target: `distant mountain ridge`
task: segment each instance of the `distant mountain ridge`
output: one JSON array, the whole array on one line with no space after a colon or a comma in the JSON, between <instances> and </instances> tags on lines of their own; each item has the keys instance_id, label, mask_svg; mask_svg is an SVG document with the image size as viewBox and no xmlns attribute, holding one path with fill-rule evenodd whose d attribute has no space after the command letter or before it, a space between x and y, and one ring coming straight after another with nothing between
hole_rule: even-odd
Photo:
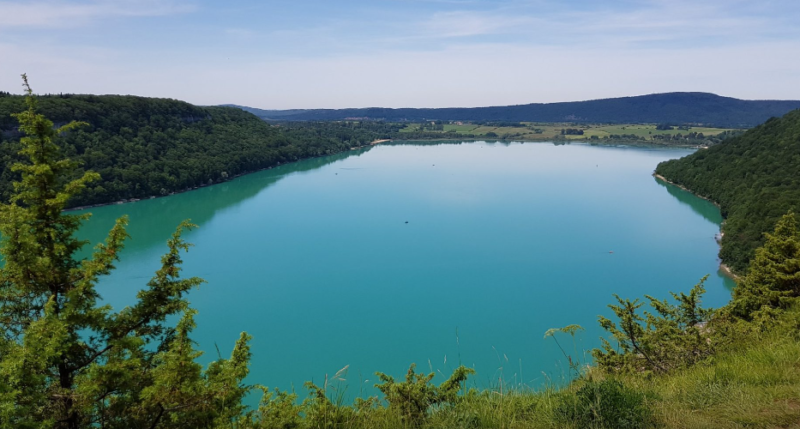
<instances>
[{"instance_id":1,"label":"distant mountain ridge","mask_svg":"<svg viewBox=\"0 0 800 429\"><path fill-rule=\"evenodd\" d=\"M520 105L465 108L376 108L266 110L243 106L227 105L240 108L266 120L283 121L332 121L352 119L419 122L428 120L465 121L512 121L594 123L664 123L706 125L723 127L746 128L753 127L773 117L780 117L792 110L800 108L800 100L744 100L707 93L695 92L666 93L573 102L539 103Z\"/></svg>"}]
</instances>

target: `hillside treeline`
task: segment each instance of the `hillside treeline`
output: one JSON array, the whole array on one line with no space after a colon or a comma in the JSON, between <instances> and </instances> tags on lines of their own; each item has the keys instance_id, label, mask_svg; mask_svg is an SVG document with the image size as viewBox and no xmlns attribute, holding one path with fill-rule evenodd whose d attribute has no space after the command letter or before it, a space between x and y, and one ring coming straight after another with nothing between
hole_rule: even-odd
<instances>
[{"instance_id":1,"label":"hillside treeline","mask_svg":"<svg viewBox=\"0 0 800 429\"><path fill-rule=\"evenodd\" d=\"M90 170L99 173L102 180L88 185L87 191L69 201L71 207L161 195L218 182L237 175L305 158L331 154L367 144L396 130L397 126L389 124L373 124L361 128L358 123L296 124L289 127L271 125L240 109L227 107L200 107L176 100L127 96L51 95L39 97L39 110L57 126L73 121L86 122L84 126L62 136L60 143L66 156L79 163L75 178ZM20 133L17 122L10 114L24 110L23 97L4 94L0 99L0 195L6 201L12 192L11 182L20 177L8 167L18 159Z\"/></svg>"},{"instance_id":2,"label":"hillside treeline","mask_svg":"<svg viewBox=\"0 0 800 429\"><path fill-rule=\"evenodd\" d=\"M722 213L726 220L723 226L720 255L721 259L735 271L744 272L756 248L763 244L765 232L770 231L779 217L788 211L800 209L800 110L795 110L780 118L774 118L740 136L729 139L721 144L680 159L663 162L657 166L656 172L672 182L685 187L697 194L720 204Z\"/></svg>"}]
</instances>

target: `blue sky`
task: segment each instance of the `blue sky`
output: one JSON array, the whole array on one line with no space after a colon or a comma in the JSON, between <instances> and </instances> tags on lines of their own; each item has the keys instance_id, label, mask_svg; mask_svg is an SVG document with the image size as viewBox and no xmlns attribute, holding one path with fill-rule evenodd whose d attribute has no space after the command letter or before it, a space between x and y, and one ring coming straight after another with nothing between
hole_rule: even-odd
<instances>
[{"instance_id":1,"label":"blue sky","mask_svg":"<svg viewBox=\"0 0 800 429\"><path fill-rule=\"evenodd\" d=\"M197 104L233 103L265 108L414 107L479 106L579 100L673 91L701 91L748 99L800 99L800 0L608 0L371 0L319 1L315 0L223 1L199 0L0 0L0 89L20 93L19 73L27 72L36 92L112 93L177 98Z\"/></svg>"}]
</instances>

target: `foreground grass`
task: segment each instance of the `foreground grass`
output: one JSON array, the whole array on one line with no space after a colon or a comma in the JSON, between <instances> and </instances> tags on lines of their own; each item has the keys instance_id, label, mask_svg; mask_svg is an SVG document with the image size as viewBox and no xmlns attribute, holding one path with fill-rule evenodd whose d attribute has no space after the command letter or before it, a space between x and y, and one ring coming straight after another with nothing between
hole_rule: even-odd
<instances>
[{"instance_id":1,"label":"foreground grass","mask_svg":"<svg viewBox=\"0 0 800 429\"><path fill-rule=\"evenodd\" d=\"M763 342L744 351L719 354L711 363L699 365L679 373L651 380L631 377L625 381L634 388L650 392L657 398L650 405L663 426L671 428L800 428L800 343L794 340L777 341L773 340Z\"/></svg>"},{"instance_id":2,"label":"foreground grass","mask_svg":"<svg viewBox=\"0 0 800 429\"><path fill-rule=\"evenodd\" d=\"M604 410L596 404L588 404L588 408L576 410L576 393L588 384L610 379L593 371L564 390L548 389L538 392L514 390L502 392L498 390L471 391L454 404L431 409L423 422L411 423L389 408L381 406L357 407L343 406L328 408L322 412L311 403L296 418L284 421L272 420L272 424L258 426L265 428L427 428L434 429L457 428L507 428L511 429L602 428L800 428L800 343L793 339L770 338L743 350L721 353L711 361L668 375L652 377L628 376L616 379L634 394L643 398L642 406L647 410L646 418L627 420L622 424L593 419L612 408L625 410L626 404L613 402ZM584 420L576 419L582 412Z\"/></svg>"},{"instance_id":3,"label":"foreground grass","mask_svg":"<svg viewBox=\"0 0 800 429\"><path fill-rule=\"evenodd\" d=\"M269 427L426 428L576 428L800 428L800 343L797 332L776 329L771 332L741 338L707 361L686 369L662 375L629 374L624 376L612 377L592 369L565 389L548 388L541 391L493 389L471 390L454 403L430 409L424 421L414 424L402 418L390 407L378 406L376 401L368 407L339 406L341 415L328 421L298 419L297 426L277 425ZM623 387L622 396L612 398L597 396L588 401L581 400L580 392L605 382L617 383ZM608 413L627 412L639 400L641 409L629 414L634 417L611 420L602 416ZM306 410L301 413L307 415L315 413Z\"/></svg>"},{"instance_id":4,"label":"foreground grass","mask_svg":"<svg viewBox=\"0 0 800 429\"><path fill-rule=\"evenodd\" d=\"M654 413L652 423L643 426L673 428L800 428L800 343L792 339L769 339L742 351L722 353L709 362L674 374L651 378L631 376L620 379L625 385L645 395L647 407ZM505 395L489 392L466 399L452 410L436 414L426 426L433 428L459 427L492 428L542 428L581 427L559 415L558 408L566 396L573 394L584 382L579 382L563 392L549 391L538 393L513 392Z\"/></svg>"},{"instance_id":5,"label":"foreground grass","mask_svg":"<svg viewBox=\"0 0 800 429\"><path fill-rule=\"evenodd\" d=\"M652 423L641 426L672 428L800 428L800 343L794 338L771 337L744 349L720 353L712 361L672 374L654 377L628 376L620 379L623 384L644 395L647 407L652 411ZM492 391L467 399L452 410L431 420L426 427L546 428L581 427L559 415L558 410L566 397L574 393L585 381L580 381L564 391L547 391L539 393L515 392L502 396Z\"/></svg>"}]
</instances>

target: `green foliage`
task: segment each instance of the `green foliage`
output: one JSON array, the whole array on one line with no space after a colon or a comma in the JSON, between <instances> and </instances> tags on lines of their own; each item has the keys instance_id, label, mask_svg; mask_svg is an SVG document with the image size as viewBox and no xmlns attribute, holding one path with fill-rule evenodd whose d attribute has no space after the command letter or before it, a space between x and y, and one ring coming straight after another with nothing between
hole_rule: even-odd
<instances>
[{"instance_id":1,"label":"green foliage","mask_svg":"<svg viewBox=\"0 0 800 429\"><path fill-rule=\"evenodd\" d=\"M330 379L326 376L324 384L320 387L312 382L306 382L305 386L309 391L309 397L303 404L305 423L311 427L318 428L344 428L351 427L355 422L357 415L357 408L344 406L344 391L338 388L339 383L346 381L345 377L349 365L341 369Z\"/></svg>"},{"instance_id":2,"label":"green foliage","mask_svg":"<svg viewBox=\"0 0 800 429\"><path fill-rule=\"evenodd\" d=\"M544 338L554 337L556 333L562 333L567 334L573 337L578 332L585 329L579 325L575 324L571 324L561 328L554 328L548 329L545 333Z\"/></svg>"},{"instance_id":3,"label":"green foliage","mask_svg":"<svg viewBox=\"0 0 800 429\"><path fill-rule=\"evenodd\" d=\"M670 428L724 428L741 427L764 428L794 427L800 419L800 409L797 405L800 388L800 367L797 363L800 352L800 305L776 312L769 326L759 326L759 322L736 319L732 330L726 330L725 334L730 342L727 346L719 348L712 359L705 363L654 377L644 377L639 374L627 374L620 379L628 386L648 393L649 403L661 425ZM712 329L718 331L723 327L716 319Z\"/></svg>"},{"instance_id":4,"label":"green foliage","mask_svg":"<svg viewBox=\"0 0 800 429\"><path fill-rule=\"evenodd\" d=\"M383 373L375 373L383 383L375 385L384 395L389 405L389 409L398 412L406 423L415 426L421 425L426 419L428 410L432 407L456 403L458 393L468 376L475 373L474 369L458 366L448 380L437 386L429 383L434 378L434 373L427 374L415 373L415 364L411 364L404 382L395 382L394 378Z\"/></svg>"},{"instance_id":5,"label":"green foliage","mask_svg":"<svg viewBox=\"0 0 800 429\"><path fill-rule=\"evenodd\" d=\"M608 305L619 320L618 324L603 316L599 317L600 325L611 334L618 345L617 349L608 340L603 339L602 349L595 349L592 353L598 366L607 372L653 372L662 373L690 365L706 358L712 354L714 344L707 334L706 326L712 314L712 310L701 308L701 298L705 290L703 286L706 276L687 294L672 294L678 305L646 296L655 313L645 311L640 314L639 309L645 304L637 300L623 299L615 295L619 305Z\"/></svg>"},{"instance_id":6,"label":"green foliage","mask_svg":"<svg viewBox=\"0 0 800 429\"><path fill-rule=\"evenodd\" d=\"M795 110L778 119L774 118L740 136L727 140L723 143L680 159L663 162L657 166L656 172L670 181L687 188L694 193L718 203L726 220L722 227L724 234L721 240L720 258L737 273L745 273L750 262L755 257L755 249L764 244L764 233L770 231L780 217L790 210L800 211L800 110Z\"/></svg>"},{"instance_id":7,"label":"green foliage","mask_svg":"<svg viewBox=\"0 0 800 429\"><path fill-rule=\"evenodd\" d=\"M756 250L755 255L747 275L739 281L734 291L733 301L730 306L733 314L746 319L757 317L757 312L772 309L781 309L789 307L800 298L800 232L797 228L797 220L795 214L791 212L782 217L776 225L774 233L765 235L766 239L764 245Z\"/></svg>"},{"instance_id":8,"label":"green foliage","mask_svg":"<svg viewBox=\"0 0 800 429\"><path fill-rule=\"evenodd\" d=\"M181 278L181 253L190 246L180 238L183 230L193 227L187 222L181 224L168 242L168 252L162 259L162 266L132 306L115 313L110 306L100 306L97 279L111 272L126 237L126 218L119 219L104 243L96 246L91 258L80 260L75 257L85 243L73 237L87 215L68 215L61 212L98 175L87 171L74 176L75 163L62 158L55 139L82 124L71 122L54 130L53 123L37 112L37 102L23 74L27 110L15 115L25 136L20 140L22 161L12 167L22 177L13 187L10 203L0 205L1 253L5 263L0 272L0 417L1 428L30 428L49 427L74 429L85 427L124 428L148 427L171 428L211 427L231 422L242 413L241 399L250 388L242 384L249 360L249 337L243 334L230 357L213 363L205 371L194 361L201 353L195 350L189 336L194 324L185 294L203 281L197 278ZM168 317L183 315L175 329L164 323Z\"/></svg>"},{"instance_id":9,"label":"green foliage","mask_svg":"<svg viewBox=\"0 0 800 429\"><path fill-rule=\"evenodd\" d=\"M95 171L100 175L84 183L87 189L70 197L66 207L71 207L158 196L219 182L246 173L306 158L333 154L365 145L384 137L400 126L380 123L307 123L273 126L242 110L228 107L199 107L175 100L121 96L63 95L39 97L38 109L58 124L66 124L75 119L84 125L67 134L60 133L60 145L64 153L76 162L71 178L81 177L85 171ZM19 153L23 129L17 128L10 114L24 108L24 99L18 96L0 98L0 134L4 143L0 146L0 199L8 201L14 191L10 183L20 179L20 172L9 167L24 158Z\"/></svg>"},{"instance_id":10,"label":"green foliage","mask_svg":"<svg viewBox=\"0 0 800 429\"><path fill-rule=\"evenodd\" d=\"M648 297L657 314L639 314L640 302L617 298L620 305L611 306L619 319L619 325L601 317L600 322L620 343L617 351L606 341L603 349L593 352L600 371L617 374L629 384L658 394L650 408L660 414L660 422L670 427L788 427L800 418L796 400L800 376L797 360L800 337L800 238L795 214L789 212L777 222L774 233L767 234L764 246L758 248L749 272L738 284L731 304L715 312L701 308L702 282L688 295L673 295L679 303L674 305ZM568 404L579 400L568 396ZM704 365L691 365L702 360Z\"/></svg>"},{"instance_id":11,"label":"green foliage","mask_svg":"<svg viewBox=\"0 0 800 429\"><path fill-rule=\"evenodd\" d=\"M571 424L578 428L595 429L640 429L654 427L653 413L647 405L645 395L627 387L617 380L606 379L601 381L586 380L574 395L563 395L560 403L555 410L556 418L561 422Z\"/></svg>"},{"instance_id":12,"label":"green foliage","mask_svg":"<svg viewBox=\"0 0 800 429\"><path fill-rule=\"evenodd\" d=\"M301 414L303 407L297 403L297 394L292 394L275 389L274 393L262 387L263 395L256 413L249 422L248 426L256 427L266 429L293 429L302 427L302 419Z\"/></svg>"}]
</instances>

